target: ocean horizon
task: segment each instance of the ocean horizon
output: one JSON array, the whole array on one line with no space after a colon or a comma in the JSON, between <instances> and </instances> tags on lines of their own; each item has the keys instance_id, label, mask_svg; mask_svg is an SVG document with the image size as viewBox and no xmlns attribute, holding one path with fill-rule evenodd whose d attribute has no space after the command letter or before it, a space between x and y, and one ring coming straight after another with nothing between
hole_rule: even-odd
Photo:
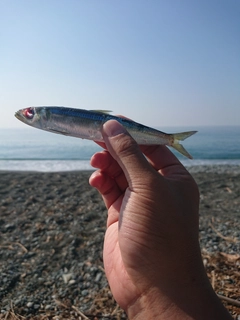
<instances>
[{"instance_id":1,"label":"ocean horizon","mask_svg":"<svg viewBox=\"0 0 240 320\"><path fill-rule=\"evenodd\" d=\"M94 170L89 163L91 156L101 148L92 141L84 140L51 133L29 127L29 128L6 129L0 128L0 171L41 171L45 172L64 171L87 170ZM156 129L169 133L173 133L192 130L198 130L198 133L186 140L182 143L194 159L192 160L187 159L170 148L179 159L185 166L222 165L240 165L240 126L203 126L201 127L162 127Z\"/></svg>"}]
</instances>

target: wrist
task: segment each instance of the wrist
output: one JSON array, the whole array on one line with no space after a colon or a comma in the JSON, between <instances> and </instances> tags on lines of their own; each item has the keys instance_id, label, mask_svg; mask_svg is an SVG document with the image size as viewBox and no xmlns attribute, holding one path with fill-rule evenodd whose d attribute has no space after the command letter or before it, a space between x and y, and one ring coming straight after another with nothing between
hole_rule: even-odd
<instances>
[{"instance_id":1,"label":"wrist","mask_svg":"<svg viewBox=\"0 0 240 320\"><path fill-rule=\"evenodd\" d=\"M152 288L143 294L136 300L132 304L128 306L127 311L128 316L130 320L155 319L164 319L165 315L165 312L171 307L171 303L170 302L169 303L167 297L166 299L162 297L161 296L158 288Z\"/></svg>"},{"instance_id":2,"label":"wrist","mask_svg":"<svg viewBox=\"0 0 240 320\"><path fill-rule=\"evenodd\" d=\"M127 308L127 313L130 320L185 320L210 320L214 319L231 320L232 318L228 312L224 307L207 280L205 283L191 288L179 287L175 291L165 290L161 292L159 288L152 288L142 295Z\"/></svg>"}]
</instances>

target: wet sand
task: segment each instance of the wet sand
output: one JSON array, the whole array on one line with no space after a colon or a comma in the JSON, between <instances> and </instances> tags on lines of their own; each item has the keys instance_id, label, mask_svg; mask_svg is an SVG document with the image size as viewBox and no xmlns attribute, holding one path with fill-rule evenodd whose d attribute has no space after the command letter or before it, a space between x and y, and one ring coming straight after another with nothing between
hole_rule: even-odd
<instances>
[{"instance_id":1,"label":"wet sand","mask_svg":"<svg viewBox=\"0 0 240 320\"><path fill-rule=\"evenodd\" d=\"M126 315L115 303L109 290L104 272L102 260L102 249L107 213L101 198L97 191L89 187L88 180L91 172L81 172L44 173L28 172L0 172L0 319L17 318L17 314L30 319L52 319L56 316L60 319L77 319L83 314L90 319L126 319ZM194 167L189 169L198 183L200 191L200 230L199 234L204 262L209 278L215 290L219 295L228 297L233 300L229 302L223 301L227 308L235 315L240 314L240 307L236 305L240 302L240 167L220 166L216 167Z\"/></svg>"}]
</instances>

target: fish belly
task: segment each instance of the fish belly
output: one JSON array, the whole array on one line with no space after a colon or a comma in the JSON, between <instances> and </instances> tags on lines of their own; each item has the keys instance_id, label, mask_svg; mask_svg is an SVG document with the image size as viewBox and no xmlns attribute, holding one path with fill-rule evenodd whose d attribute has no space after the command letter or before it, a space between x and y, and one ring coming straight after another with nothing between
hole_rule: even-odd
<instances>
[{"instance_id":1,"label":"fish belly","mask_svg":"<svg viewBox=\"0 0 240 320\"><path fill-rule=\"evenodd\" d=\"M156 130L148 132L144 132L128 129L128 131L130 134L135 140L139 145L165 145L169 143L169 140L168 135Z\"/></svg>"}]
</instances>

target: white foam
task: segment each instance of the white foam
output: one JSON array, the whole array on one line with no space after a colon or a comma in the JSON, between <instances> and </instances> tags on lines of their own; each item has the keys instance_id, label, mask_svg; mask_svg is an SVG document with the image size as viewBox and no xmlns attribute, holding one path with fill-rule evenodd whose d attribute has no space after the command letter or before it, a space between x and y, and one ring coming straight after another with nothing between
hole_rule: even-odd
<instances>
[{"instance_id":1,"label":"white foam","mask_svg":"<svg viewBox=\"0 0 240 320\"><path fill-rule=\"evenodd\" d=\"M0 171L29 171L50 172L73 171L91 170L95 170L90 166L89 160L0 160ZM240 160L209 160L198 159L194 160L181 160L184 166L189 167L216 166L214 167L221 166L240 166Z\"/></svg>"},{"instance_id":2,"label":"white foam","mask_svg":"<svg viewBox=\"0 0 240 320\"><path fill-rule=\"evenodd\" d=\"M72 171L93 170L89 163L89 160L4 160L0 161L0 170L3 171L30 171L51 172Z\"/></svg>"}]
</instances>

